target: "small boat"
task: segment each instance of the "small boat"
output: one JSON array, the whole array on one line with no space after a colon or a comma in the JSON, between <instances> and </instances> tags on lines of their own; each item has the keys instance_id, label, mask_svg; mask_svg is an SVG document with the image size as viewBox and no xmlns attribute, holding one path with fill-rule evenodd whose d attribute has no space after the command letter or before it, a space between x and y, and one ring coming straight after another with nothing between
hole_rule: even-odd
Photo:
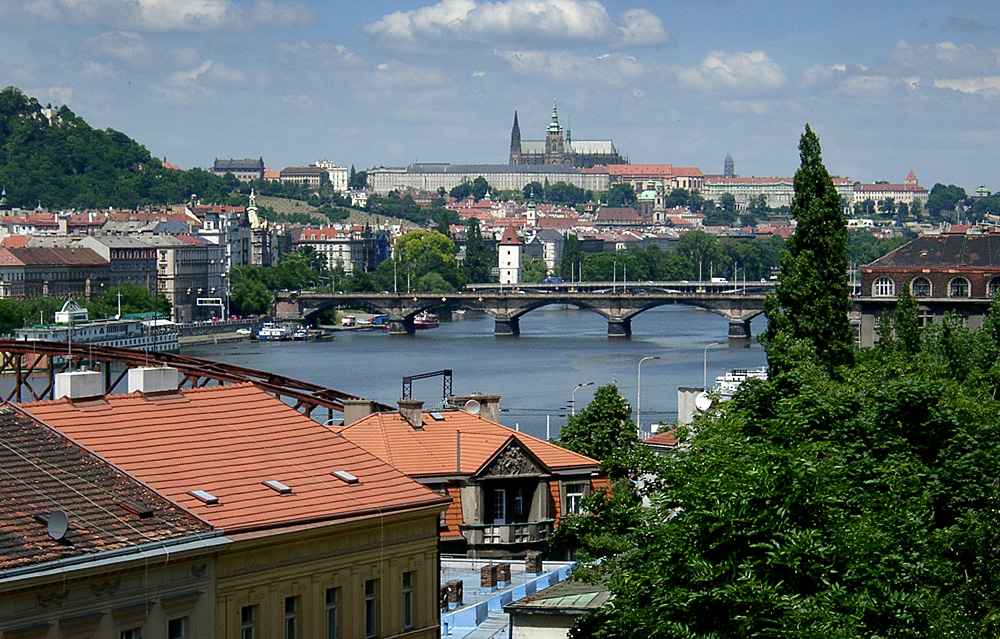
<instances>
[{"instance_id":1,"label":"small boat","mask_svg":"<svg viewBox=\"0 0 1000 639\"><path fill-rule=\"evenodd\" d=\"M297 341L307 341L311 339L311 335L308 329L301 327L293 332L291 336L292 340Z\"/></svg>"},{"instance_id":2,"label":"small boat","mask_svg":"<svg viewBox=\"0 0 1000 639\"><path fill-rule=\"evenodd\" d=\"M439 321L437 316L426 311L423 311L414 316L413 322L415 329L429 329L439 327Z\"/></svg>"},{"instance_id":3,"label":"small boat","mask_svg":"<svg viewBox=\"0 0 1000 639\"><path fill-rule=\"evenodd\" d=\"M752 369L735 369L717 377L715 389L724 400L731 399L741 384L748 379L755 378L766 380L768 377L768 372L766 367Z\"/></svg>"},{"instance_id":4,"label":"small boat","mask_svg":"<svg viewBox=\"0 0 1000 639\"><path fill-rule=\"evenodd\" d=\"M461 309L456 309L452 311L452 315L459 316L463 316L467 313L466 309L463 309L459 308Z\"/></svg>"},{"instance_id":5,"label":"small boat","mask_svg":"<svg viewBox=\"0 0 1000 639\"><path fill-rule=\"evenodd\" d=\"M266 341L277 341L290 339L292 336L291 330L286 326L279 325L271 322L266 322L257 331L255 335L257 340Z\"/></svg>"}]
</instances>

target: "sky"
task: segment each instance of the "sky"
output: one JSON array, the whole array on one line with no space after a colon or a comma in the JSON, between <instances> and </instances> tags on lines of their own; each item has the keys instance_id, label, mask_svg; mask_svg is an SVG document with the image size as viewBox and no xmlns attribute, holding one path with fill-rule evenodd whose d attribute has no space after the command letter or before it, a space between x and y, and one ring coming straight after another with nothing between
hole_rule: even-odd
<instances>
[{"instance_id":1,"label":"sky","mask_svg":"<svg viewBox=\"0 0 1000 639\"><path fill-rule=\"evenodd\" d=\"M14 85L43 103L64 104L95 127L118 129L146 146L153 154L183 168L211 166L215 158L261 158L274 169L326 159L359 169L422 162L507 163L513 114L517 110L523 139L542 139L555 99L563 127L570 126L574 139L611 139L630 162L697 166L706 174L721 174L726 153L731 153L740 176L792 176L798 165L798 139L807 123L818 133L829 173L863 182L901 182L911 169L927 188L938 182L1000 190L1000 4L994 0L913 1L737 0L385 0L377 2L333 0L0 0L0 86Z\"/></svg>"}]
</instances>

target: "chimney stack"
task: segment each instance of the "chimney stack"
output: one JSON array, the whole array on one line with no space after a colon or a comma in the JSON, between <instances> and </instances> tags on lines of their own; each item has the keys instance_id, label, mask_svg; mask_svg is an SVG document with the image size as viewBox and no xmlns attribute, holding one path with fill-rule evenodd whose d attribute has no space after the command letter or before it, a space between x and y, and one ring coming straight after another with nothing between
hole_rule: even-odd
<instances>
[{"instance_id":1,"label":"chimney stack","mask_svg":"<svg viewBox=\"0 0 1000 639\"><path fill-rule=\"evenodd\" d=\"M55 398L59 399L65 397L71 400L87 399L100 397L104 394L102 373L95 371L75 371L60 373L55 376Z\"/></svg>"},{"instance_id":2,"label":"chimney stack","mask_svg":"<svg viewBox=\"0 0 1000 639\"><path fill-rule=\"evenodd\" d=\"M147 394L174 392L178 390L179 371L175 368L163 366L164 367L139 367L128 370L128 389L129 393L137 391Z\"/></svg>"},{"instance_id":3,"label":"chimney stack","mask_svg":"<svg viewBox=\"0 0 1000 639\"><path fill-rule=\"evenodd\" d=\"M364 399L345 399L343 402L344 411L343 425L346 426L362 419L375 412L374 408L375 404L374 400Z\"/></svg>"},{"instance_id":4,"label":"chimney stack","mask_svg":"<svg viewBox=\"0 0 1000 639\"><path fill-rule=\"evenodd\" d=\"M499 423L499 407L500 395L495 395L476 393L470 395L454 396L448 397L448 402L452 407L465 410L469 402L473 400L478 404L478 411L473 411L480 417L494 422Z\"/></svg>"},{"instance_id":5,"label":"chimney stack","mask_svg":"<svg viewBox=\"0 0 1000 639\"><path fill-rule=\"evenodd\" d=\"M398 402L400 415L416 430L422 430L423 426L422 410L423 400L407 399L400 399Z\"/></svg>"}]
</instances>

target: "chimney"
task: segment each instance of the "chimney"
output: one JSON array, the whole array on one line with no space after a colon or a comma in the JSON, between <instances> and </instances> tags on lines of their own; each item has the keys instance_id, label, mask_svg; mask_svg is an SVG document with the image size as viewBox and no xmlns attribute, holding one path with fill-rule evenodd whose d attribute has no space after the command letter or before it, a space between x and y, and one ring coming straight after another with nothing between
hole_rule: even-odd
<instances>
[{"instance_id":1,"label":"chimney","mask_svg":"<svg viewBox=\"0 0 1000 639\"><path fill-rule=\"evenodd\" d=\"M343 425L345 426L353 423L375 412L375 401L366 399L345 399L343 402Z\"/></svg>"},{"instance_id":2,"label":"chimney","mask_svg":"<svg viewBox=\"0 0 1000 639\"><path fill-rule=\"evenodd\" d=\"M103 396L103 374L97 371L77 371L60 373L55 376L55 398L59 399L65 397L71 400L87 399L101 397Z\"/></svg>"},{"instance_id":3,"label":"chimney","mask_svg":"<svg viewBox=\"0 0 1000 639\"><path fill-rule=\"evenodd\" d=\"M423 426L422 411L423 401L412 399L400 399L398 402L400 415L415 429L422 430Z\"/></svg>"},{"instance_id":4,"label":"chimney","mask_svg":"<svg viewBox=\"0 0 1000 639\"><path fill-rule=\"evenodd\" d=\"M455 396L449 397L448 402L452 407L469 411L483 418L494 422L499 423L499 402L501 396L476 393L471 395ZM474 400L475 404L470 405Z\"/></svg>"},{"instance_id":5,"label":"chimney","mask_svg":"<svg viewBox=\"0 0 1000 639\"><path fill-rule=\"evenodd\" d=\"M128 393L139 391L145 394L151 394L169 392L176 392L178 388L178 368L165 367L139 367L128 370Z\"/></svg>"}]
</instances>

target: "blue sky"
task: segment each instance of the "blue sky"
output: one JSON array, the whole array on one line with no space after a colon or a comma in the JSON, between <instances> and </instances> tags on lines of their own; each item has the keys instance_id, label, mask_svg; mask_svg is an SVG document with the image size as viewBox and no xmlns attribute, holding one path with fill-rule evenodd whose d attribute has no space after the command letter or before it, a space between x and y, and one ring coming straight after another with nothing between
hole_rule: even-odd
<instances>
[{"instance_id":1,"label":"blue sky","mask_svg":"<svg viewBox=\"0 0 1000 639\"><path fill-rule=\"evenodd\" d=\"M325 159L358 167L403 165L415 161L506 162L513 111L517 109L524 139L542 138L554 98L575 139L610 139L634 163L668 163L720 174L726 152L732 153L740 176L788 176L797 168L797 141L807 121L820 136L828 170L859 181L901 181L911 168L926 187L938 182L1000 190L1000 4L995 1L911 2L678 0L664 2L576 0L402 0L378 2L294 0L1 0L0 5L0 86L13 84L44 103L65 104L96 127L118 128L181 167L210 166L215 157L258 157L274 169Z\"/></svg>"}]
</instances>

